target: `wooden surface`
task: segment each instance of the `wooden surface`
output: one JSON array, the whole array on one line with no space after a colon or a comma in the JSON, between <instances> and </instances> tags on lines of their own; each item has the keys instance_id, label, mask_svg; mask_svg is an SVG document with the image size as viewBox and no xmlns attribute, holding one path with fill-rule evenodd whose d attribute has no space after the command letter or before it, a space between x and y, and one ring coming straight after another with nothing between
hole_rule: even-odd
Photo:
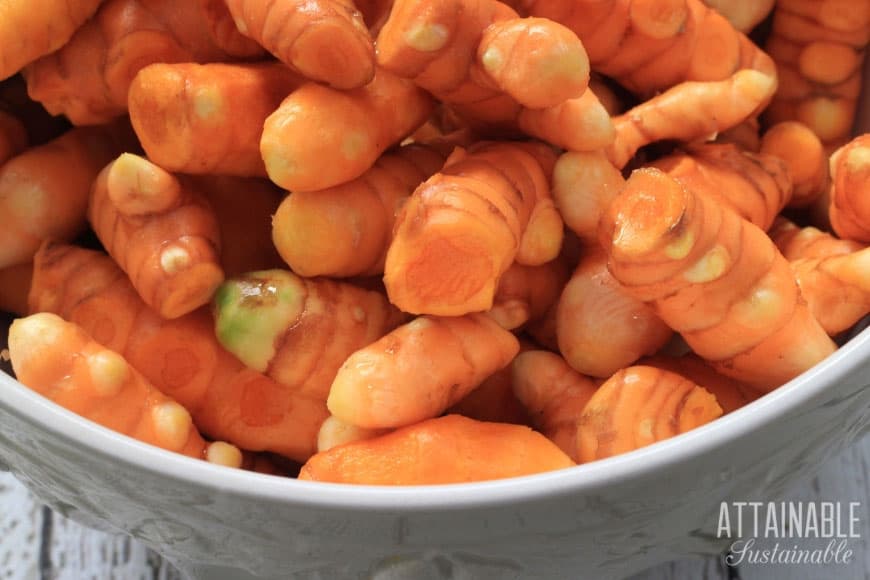
<instances>
[{"instance_id":1,"label":"wooden surface","mask_svg":"<svg viewBox=\"0 0 870 580\"><path fill-rule=\"evenodd\" d=\"M180 580L180 575L157 555L129 538L110 536L84 528L37 504L24 487L8 474L0 472L0 580L99 580L116 578L120 580ZM861 502L861 538L850 542L855 554L851 564L826 567L803 565L745 565L736 570L725 566L720 558L689 559L664 565L637 576L633 580L815 580L870 580L870 518L867 513L870 502L870 437L866 437L844 453L829 460L815 477L799 482L784 499L798 501L856 501Z\"/></svg>"}]
</instances>

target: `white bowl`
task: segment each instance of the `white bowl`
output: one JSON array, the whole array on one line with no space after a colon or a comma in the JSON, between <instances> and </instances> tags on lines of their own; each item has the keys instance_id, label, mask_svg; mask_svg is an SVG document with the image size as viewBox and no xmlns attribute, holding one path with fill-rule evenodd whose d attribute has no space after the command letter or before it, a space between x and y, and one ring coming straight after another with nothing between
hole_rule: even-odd
<instances>
[{"instance_id":1,"label":"white bowl","mask_svg":"<svg viewBox=\"0 0 870 580\"><path fill-rule=\"evenodd\" d=\"M697 430L625 455L561 471L502 481L444 486L396 488L312 483L222 468L157 449L99 427L50 402L0 372L0 460L41 499L60 512L93 527L128 533L164 555L192 577L212 580L256 578L619 578L666 560L691 554L713 554L724 550L731 540L715 537L720 501L752 501L778 497L793 480L808 476L821 462L870 431L870 328L862 332L824 362L760 400ZM0 334L6 336L6 320Z\"/></svg>"}]
</instances>

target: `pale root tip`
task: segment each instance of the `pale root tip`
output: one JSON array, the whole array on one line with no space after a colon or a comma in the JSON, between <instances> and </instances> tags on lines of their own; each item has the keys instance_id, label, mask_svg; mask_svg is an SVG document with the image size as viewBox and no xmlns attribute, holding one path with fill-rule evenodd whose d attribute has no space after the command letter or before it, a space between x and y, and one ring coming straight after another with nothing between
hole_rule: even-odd
<instances>
[{"instance_id":1,"label":"pale root tip","mask_svg":"<svg viewBox=\"0 0 870 580\"><path fill-rule=\"evenodd\" d=\"M344 444L370 439L387 431L386 429L369 429L360 427L346 422L334 416L330 416L323 423L318 433L317 442L317 452L323 452Z\"/></svg>"},{"instance_id":2,"label":"pale root tip","mask_svg":"<svg viewBox=\"0 0 870 580\"><path fill-rule=\"evenodd\" d=\"M420 24L408 30L405 35L405 42L413 49L423 52L434 52L439 50L445 46L449 38L449 32L447 28L440 24Z\"/></svg>"},{"instance_id":3,"label":"pale root tip","mask_svg":"<svg viewBox=\"0 0 870 580\"><path fill-rule=\"evenodd\" d=\"M747 96L750 101L762 104L773 94L777 86L777 81L776 77L751 69L743 69L734 74L733 79L735 86L739 91Z\"/></svg>"},{"instance_id":4,"label":"pale root tip","mask_svg":"<svg viewBox=\"0 0 870 580\"><path fill-rule=\"evenodd\" d=\"M706 253L694 264L684 271L683 276L687 281L694 284L710 282L719 278L727 271L731 264L731 257L727 249L722 246L717 244Z\"/></svg>"},{"instance_id":5,"label":"pale root tip","mask_svg":"<svg viewBox=\"0 0 870 580\"><path fill-rule=\"evenodd\" d=\"M104 350L89 356L88 361L88 366L94 388L99 395L105 397L110 397L118 393L130 376L129 366L122 356L110 350Z\"/></svg>"},{"instance_id":6,"label":"pale root tip","mask_svg":"<svg viewBox=\"0 0 870 580\"><path fill-rule=\"evenodd\" d=\"M160 264L163 271L170 276L188 268L191 264L192 259L189 253L185 248L173 245L170 245L163 250L160 255Z\"/></svg>"},{"instance_id":7,"label":"pale root tip","mask_svg":"<svg viewBox=\"0 0 870 580\"><path fill-rule=\"evenodd\" d=\"M225 279L224 272L218 264L208 261L188 265L172 273L168 273L172 280L166 280L166 284L171 284L172 288L161 302L158 309L163 317L170 319L182 316L208 303L212 298L217 289Z\"/></svg>"},{"instance_id":8,"label":"pale root tip","mask_svg":"<svg viewBox=\"0 0 870 580\"><path fill-rule=\"evenodd\" d=\"M491 46L485 50L481 58L481 63L486 71L491 74L495 74L503 68L504 64L504 56L501 50L495 46Z\"/></svg>"},{"instance_id":9,"label":"pale root tip","mask_svg":"<svg viewBox=\"0 0 870 580\"><path fill-rule=\"evenodd\" d=\"M13 366L15 366L17 361L22 361L36 355L43 349L57 343L62 337L65 322L57 315L46 312L42 312L27 317L14 320L10 326L8 338L9 350Z\"/></svg>"},{"instance_id":10,"label":"pale root tip","mask_svg":"<svg viewBox=\"0 0 870 580\"><path fill-rule=\"evenodd\" d=\"M193 96L193 110L197 117L204 121L218 121L222 119L225 106L223 96L220 90L216 87L212 85L207 85L198 88Z\"/></svg>"},{"instance_id":11,"label":"pale root tip","mask_svg":"<svg viewBox=\"0 0 870 580\"><path fill-rule=\"evenodd\" d=\"M221 441L216 441L207 446L205 454L205 460L210 463L227 467L238 468L242 467L243 455L239 448L234 445Z\"/></svg>"},{"instance_id":12,"label":"pale root tip","mask_svg":"<svg viewBox=\"0 0 870 580\"><path fill-rule=\"evenodd\" d=\"M174 451L180 451L188 440L192 426L192 418L186 409L174 401L170 401L156 406L152 410L152 416L154 427L154 432L158 445L163 448Z\"/></svg>"},{"instance_id":13,"label":"pale root tip","mask_svg":"<svg viewBox=\"0 0 870 580\"><path fill-rule=\"evenodd\" d=\"M174 176L146 159L130 153L124 153L115 160L108 169L106 184L109 197L120 212L126 215L140 215L162 212L172 206L181 194L181 188Z\"/></svg>"},{"instance_id":14,"label":"pale root tip","mask_svg":"<svg viewBox=\"0 0 870 580\"><path fill-rule=\"evenodd\" d=\"M870 147L857 145L849 148L845 162L846 168L848 171L853 173L866 172L870 169Z\"/></svg>"}]
</instances>

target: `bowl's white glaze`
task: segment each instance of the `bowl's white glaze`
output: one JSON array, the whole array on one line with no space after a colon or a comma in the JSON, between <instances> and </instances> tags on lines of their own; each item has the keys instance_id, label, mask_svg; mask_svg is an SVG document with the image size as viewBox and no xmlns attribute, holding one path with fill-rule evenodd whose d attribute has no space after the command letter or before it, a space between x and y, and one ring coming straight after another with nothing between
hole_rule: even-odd
<instances>
[{"instance_id":1,"label":"bowl's white glaze","mask_svg":"<svg viewBox=\"0 0 870 580\"><path fill-rule=\"evenodd\" d=\"M870 330L865 330L822 364L752 404L695 431L625 455L558 472L495 482L434 487L397 488L317 484L225 469L159 450L96 426L33 393L0 372L0 460L52 507L91 526L129 533L167 556L191 575L208 579L257 577L298 578L618 578L661 561L691 553L717 553L729 542L715 537L719 501L761 500L778 495L793 479L807 475L825 459L870 430Z\"/></svg>"}]
</instances>

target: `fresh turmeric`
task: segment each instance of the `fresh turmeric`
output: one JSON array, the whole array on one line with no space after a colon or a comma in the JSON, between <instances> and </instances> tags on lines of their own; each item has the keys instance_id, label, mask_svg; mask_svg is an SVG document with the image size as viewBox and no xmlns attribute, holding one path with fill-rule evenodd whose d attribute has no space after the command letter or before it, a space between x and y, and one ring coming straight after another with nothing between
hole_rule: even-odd
<instances>
[{"instance_id":1,"label":"fresh turmeric","mask_svg":"<svg viewBox=\"0 0 870 580\"><path fill-rule=\"evenodd\" d=\"M321 279L305 279L285 270L270 270L250 273L226 281L218 290L214 299L214 311L216 335L221 344L249 367L267 375L288 389L314 399L325 401L335 375L348 356L378 339L406 320L405 316L390 305L381 293L362 289L347 283Z\"/></svg>"},{"instance_id":2,"label":"fresh turmeric","mask_svg":"<svg viewBox=\"0 0 870 580\"><path fill-rule=\"evenodd\" d=\"M110 132L102 128L75 128L44 145L31 148L6 162L0 169L0 268L30 261L44 239L69 241L86 228L86 214L91 184L106 164L118 154L119 146Z\"/></svg>"},{"instance_id":3,"label":"fresh turmeric","mask_svg":"<svg viewBox=\"0 0 870 580\"><path fill-rule=\"evenodd\" d=\"M422 316L397 328L376 341L349 356L339 370L332 384L327 402L330 412L341 420L365 428L393 428L408 425L437 416L459 401L487 377L510 362L520 349L517 339L485 314L470 314L462 317L440 317Z\"/></svg>"},{"instance_id":4,"label":"fresh turmeric","mask_svg":"<svg viewBox=\"0 0 870 580\"><path fill-rule=\"evenodd\" d=\"M285 198L272 218L272 237L274 245L294 272L307 277L320 276L345 277L382 274L396 216L401 206L420 184L440 169L444 162L445 157L433 148L411 144L382 155L368 171L358 178L344 184L318 191L292 193Z\"/></svg>"},{"instance_id":5,"label":"fresh turmeric","mask_svg":"<svg viewBox=\"0 0 870 580\"><path fill-rule=\"evenodd\" d=\"M561 293L556 310L556 332L559 350L569 365L579 372L594 377L607 378L617 371L632 364L642 356L654 354L668 342L674 333L649 305L628 293L609 271L607 266L608 256L598 245L589 246Z\"/></svg>"},{"instance_id":6,"label":"fresh turmeric","mask_svg":"<svg viewBox=\"0 0 870 580\"><path fill-rule=\"evenodd\" d=\"M591 397L579 418L576 442L579 461L584 463L632 451L686 432L720 417L723 411L712 394L685 378L672 372L648 366L637 365L619 371L601 385Z\"/></svg>"},{"instance_id":7,"label":"fresh turmeric","mask_svg":"<svg viewBox=\"0 0 870 580\"><path fill-rule=\"evenodd\" d=\"M36 2L32 0L9 0L3 4L3 17L0 21L0 40L0 80L10 77L18 72L26 65L43 56L55 51L68 42L78 28L84 24L97 10L103 0L40 0Z\"/></svg>"},{"instance_id":8,"label":"fresh turmeric","mask_svg":"<svg viewBox=\"0 0 870 580\"><path fill-rule=\"evenodd\" d=\"M540 320L557 300L569 276L569 272L563 261L558 258L540 266L525 266L515 262L500 278L494 298L494 305L487 313L507 330L515 330L528 323Z\"/></svg>"},{"instance_id":9,"label":"fresh turmeric","mask_svg":"<svg viewBox=\"0 0 870 580\"><path fill-rule=\"evenodd\" d=\"M310 82L292 92L266 120L263 128L260 149L270 179L280 186L294 192L326 189L355 179L369 170L383 152L409 135L427 120L434 107L431 97L410 82L379 68L371 83L358 89L342 91Z\"/></svg>"},{"instance_id":10,"label":"fresh turmeric","mask_svg":"<svg viewBox=\"0 0 870 580\"><path fill-rule=\"evenodd\" d=\"M795 121L784 121L771 127L764 132L760 144L760 153L777 156L787 164L793 187L792 196L788 206L793 207L805 207L815 203L824 193L829 183L828 156L821 141L806 125Z\"/></svg>"},{"instance_id":11,"label":"fresh turmeric","mask_svg":"<svg viewBox=\"0 0 870 580\"><path fill-rule=\"evenodd\" d=\"M496 143L481 146L469 152L459 150L450 157L441 171L422 184L409 199L397 217L393 238L386 256L384 281L391 302L406 312L451 316L490 309L499 279L517 256L536 201L548 197L549 183L541 162L523 146L509 143Z\"/></svg>"},{"instance_id":12,"label":"fresh turmeric","mask_svg":"<svg viewBox=\"0 0 870 580\"><path fill-rule=\"evenodd\" d=\"M127 274L143 301L165 318L177 318L209 303L214 292L225 277L220 265L220 245L219 228L216 217L203 194L183 184L177 178L142 157L125 153L106 167L97 178L92 191L88 211L88 219L107 251Z\"/></svg>"},{"instance_id":13,"label":"fresh turmeric","mask_svg":"<svg viewBox=\"0 0 870 580\"><path fill-rule=\"evenodd\" d=\"M279 63L232 64L155 63L138 71L129 89L128 100L130 119L143 148L151 161L169 171L187 173L266 177L266 171L259 148L263 125L266 119L294 89L306 81Z\"/></svg>"},{"instance_id":14,"label":"fresh turmeric","mask_svg":"<svg viewBox=\"0 0 870 580\"><path fill-rule=\"evenodd\" d=\"M323 452L348 443L370 439L389 432L389 429L366 429L344 422L334 416L330 416L323 423L318 433L317 442L317 452Z\"/></svg>"},{"instance_id":15,"label":"fresh turmeric","mask_svg":"<svg viewBox=\"0 0 870 580\"><path fill-rule=\"evenodd\" d=\"M761 390L770 391L826 358L837 348L812 315L801 295L789 265L763 231L706 196L695 194L658 169L650 168L633 171L624 190L613 202L602 220L602 242L610 257L609 270L630 294L653 305L658 315L672 328L678 331L695 352L713 364L716 370Z\"/></svg>"},{"instance_id":16,"label":"fresh turmeric","mask_svg":"<svg viewBox=\"0 0 870 580\"><path fill-rule=\"evenodd\" d=\"M768 232L770 237L779 250L788 261L807 258L823 258L835 255L849 254L864 248L864 244L850 240L843 240L812 226L800 227L790 220L780 216Z\"/></svg>"},{"instance_id":17,"label":"fresh turmeric","mask_svg":"<svg viewBox=\"0 0 870 580\"><path fill-rule=\"evenodd\" d=\"M533 426L554 443L574 461L579 461L576 446L578 421L586 405L598 387L593 381L574 370L557 354L540 350L533 350L521 353L515 358L511 366L514 393L529 412Z\"/></svg>"},{"instance_id":18,"label":"fresh turmeric","mask_svg":"<svg viewBox=\"0 0 870 580\"><path fill-rule=\"evenodd\" d=\"M209 62L244 59L259 56L262 49L237 31L223 0L191 0L181 3L171 0L106 0L93 17L81 26L67 43L58 50L35 61L23 69L31 97L40 102L54 115L64 114L74 125L96 125L126 114L128 89L138 70L152 63Z\"/></svg>"},{"instance_id":19,"label":"fresh turmeric","mask_svg":"<svg viewBox=\"0 0 870 580\"><path fill-rule=\"evenodd\" d=\"M120 355L94 341L83 329L51 313L38 313L12 322L9 333L9 348L13 368L19 381L47 398L71 411L112 430L164 449L229 467L242 467L242 453L237 447L223 442L207 443L194 426L189 412L181 405L158 391Z\"/></svg>"},{"instance_id":20,"label":"fresh turmeric","mask_svg":"<svg viewBox=\"0 0 870 580\"><path fill-rule=\"evenodd\" d=\"M99 252L58 244L45 244L35 256L33 282L29 297L29 312L51 312L79 325L99 343L121 355L156 388L188 409L197 427L204 433L250 451L271 451L298 461L305 461L316 449L317 432L328 414L323 402L293 392L245 365L222 348L215 337L213 319L205 308L172 320L162 318L142 301L124 273L109 257Z\"/></svg>"},{"instance_id":21,"label":"fresh turmeric","mask_svg":"<svg viewBox=\"0 0 870 580\"><path fill-rule=\"evenodd\" d=\"M414 424L381 436L340 446L314 456L303 466L299 476L300 480L369 485L428 485L482 481L527 475L570 467L575 463L546 438L524 426L476 421L457 415L449 415Z\"/></svg>"},{"instance_id":22,"label":"fresh turmeric","mask_svg":"<svg viewBox=\"0 0 870 580\"><path fill-rule=\"evenodd\" d=\"M832 182L830 194L829 216L832 228L839 237L865 243L870 242L870 134L864 134L854 139L835 151L830 158L830 171Z\"/></svg>"},{"instance_id":23,"label":"fresh turmeric","mask_svg":"<svg viewBox=\"0 0 870 580\"><path fill-rule=\"evenodd\" d=\"M373 79L375 72L374 46L362 14L351 0L225 0L239 30L259 43L286 65L307 78L344 90L362 87Z\"/></svg>"},{"instance_id":24,"label":"fresh turmeric","mask_svg":"<svg viewBox=\"0 0 870 580\"><path fill-rule=\"evenodd\" d=\"M554 168L553 175L553 197L566 225L587 245L597 243L599 220L609 204L625 186L625 180L620 170L615 167L602 151L584 152L569 151L560 156Z\"/></svg>"},{"instance_id":25,"label":"fresh turmeric","mask_svg":"<svg viewBox=\"0 0 870 580\"><path fill-rule=\"evenodd\" d=\"M774 11L772 29L764 48L775 61L781 80L781 86L765 113L765 119L770 124L786 121L798 121L809 127L821 140L829 152L844 144L849 139L855 119L862 82L862 66L870 33L870 7L865 1L847 2L840 0L779 0Z\"/></svg>"},{"instance_id":26,"label":"fresh turmeric","mask_svg":"<svg viewBox=\"0 0 870 580\"><path fill-rule=\"evenodd\" d=\"M686 147L684 152L679 152L653 162L649 166L660 168L696 194L711 196L724 206L732 209L753 224L766 231L782 210L792 199L793 186L789 166L779 157L772 154L746 152L731 144L703 144Z\"/></svg>"}]
</instances>

